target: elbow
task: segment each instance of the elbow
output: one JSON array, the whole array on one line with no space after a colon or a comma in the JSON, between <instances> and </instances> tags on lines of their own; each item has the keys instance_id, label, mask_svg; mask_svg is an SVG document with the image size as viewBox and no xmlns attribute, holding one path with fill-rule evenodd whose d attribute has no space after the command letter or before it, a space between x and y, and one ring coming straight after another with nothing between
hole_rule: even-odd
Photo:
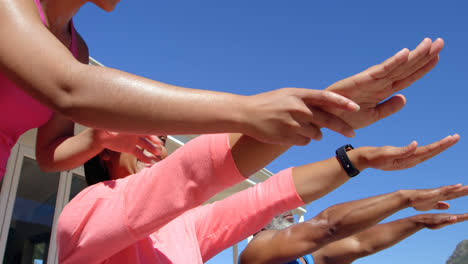
<instances>
[{"instance_id":1,"label":"elbow","mask_svg":"<svg viewBox=\"0 0 468 264\"><path fill-rule=\"evenodd\" d=\"M319 237L315 239L319 245L325 245L334 241L339 240L342 236L340 228L340 221L331 218L329 213L326 209L312 220L316 226L316 230L319 230Z\"/></svg>"},{"instance_id":2,"label":"elbow","mask_svg":"<svg viewBox=\"0 0 468 264\"><path fill-rule=\"evenodd\" d=\"M65 73L61 74L61 78L56 81L53 85L55 86L53 96L49 97L49 102L51 107L54 111L59 113L73 120L75 114L76 114L80 104L83 100L81 93L84 89L85 85L83 84L83 80L85 80L84 74L86 70L87 65L82 64L77 62L73 62L72 64L67 67L68 68Z\"/></svg>"},{"instance_id":3,"label":"elbow","mask_svg":"<svg viewBox=\"0 0 468 264\"><path fill-rule=\"evenodd\" d=\"M55 172L60 171L56 169L51 162L44 158L40 155L36 155L36 160L41 171L45 172L46 173Z\"/></svg>"},{"instance_id":4,"label":"elbow","mask_svg":"<svg viewBox=\"0 0 468 264\"><path fill-rule=\"evenodd\" d=\"M57 88L60 90L57 96L55 96L52 100L52 107L55 112L57 112L62 115L72 119L73 114L74 110L74 102L73 97L67 89L61 88Z\"/></svg>"},{"instance_id":5,"label":"elbow","mask_svg":"<svg viewBox=\"0 0 468 264\"><path fill-rule=\"evenodd\" d=\"M55 96L51 99L52 109L56 112L73 120L73 116L76 111L77 100L73 86L67 83L59 86L56 90L58 91Z\"/></svg>"}]
</instances>

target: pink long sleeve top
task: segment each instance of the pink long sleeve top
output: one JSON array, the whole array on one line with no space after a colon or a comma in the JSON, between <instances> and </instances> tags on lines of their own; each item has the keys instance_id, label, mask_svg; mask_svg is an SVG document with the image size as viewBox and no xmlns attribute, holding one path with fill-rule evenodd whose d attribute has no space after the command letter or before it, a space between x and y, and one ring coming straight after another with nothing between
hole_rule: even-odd
<instances>
[{"instance_id":1,"label":"pink long sleeve top","mask_svg":"<svg viewBox=\"0 0 468 264\"><path fill-rule=\"evenodd\" d=\"M121 263L203 263L223 250L246 238L263 227L277 214L304 205L295 190L290 169L284 170L266 181L215 203L203 206L199 206L216 193L245 179L238 171L232 158L227 135L212 135L199 137L178 150L167 158L153 166L127 178L99 183L84 190L66 206L60 217L57 229L57 239L59 251L59 262L63 264L100 263L116 264Z\"/></svg>"}]
</instances>

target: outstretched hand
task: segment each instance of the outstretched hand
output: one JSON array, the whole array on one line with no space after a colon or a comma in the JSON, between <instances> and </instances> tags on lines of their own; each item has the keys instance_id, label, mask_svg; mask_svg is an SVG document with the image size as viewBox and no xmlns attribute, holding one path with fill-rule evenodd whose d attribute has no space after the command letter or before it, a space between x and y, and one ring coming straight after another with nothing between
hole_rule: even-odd
<instances>
[{"instance_id":1,"label":"outstretched hand","mask_svg":"<svg viewBox=\"0 0 468 264\"><path fill-rule=\"evenodd\" d=\"M408 198L408 205L416 210L421 211L426 211L434 209L440 210L444 210L449 208L449 204L443 201L447 201L468 195L468 186L464 186L461 184L456 184L432 189L410 190L406 190L402 191Z\"/></svg>"},{"instance_id":2,"label":"outstretched hand","mask_svg":"<svg viewBox=\"0 0 468 264\"><path fill-rule=\"evenodd\" d=\"M97 136L99 139L100 145L104 148L119 152L132 154L144 163L151 164L160 160L156 157L161 154L161 146L163 143L161 139L157 136L147 136L128 134L95 129Z\"/></svg>"},{"instance_id":3,"label":"outstretched hand","mask_svg":"<svg viewBox=\"0 0 468 264\"><path fill-rule=\"evenodd\" d=\"M399 94L392 97L388 100L384 102L383 101L393 94L407 87L433 69L438 61L438 56L444 45L443 39L438 39L433 42L428 37L421 42L417 48L410 52L408 49L404 49L380 64L373 66L362 72L348 78L338 81L324 90L335 92L348 98L359 104L361 108L359 112L352 113L330 108L325 108L325 110L338 116L346 122L354 129L362 128L374 123L379 120L395 113L402 109L406 102L405 96Z\"/></svg>"},{"instance_id":4,"label":"outstretched hand","mask_svg":"<svg viewBox=\"0 0 468 264\"><path fill-rule=\"evenodd\" d=\"M311 139L320 140L322 136L320 128L325 127L351 138L354 135L353 129L340 118L334 115L322 110L322 107L339 110L345 112L353 112L359 110L359 106L349 99L332 92L317 90L297 88L285 88L247 97L246 100L248 108L247 117L251 130L243 132L265 143L304 145L308 144Z\"/></svg>"},{"instance_id":5,"label":"outstretched hand","mask_svg":"<svg viewBox=\"0 0 468 264\"><path fill-rule=\"evenodd\" d=\"M468 220L468 213L462 214L450 214L440 213L438 214L423 214L414 216L413 219L418 223L423 225L427 228L432 229L439 229L446 226L461 222Z\"/></svg>"},{"instance_id":6,"label":"outstretched hand","mask_svg":"<svg viewBox=\"0 0 468 264\"><path fill-rule=\"evenodd\" d=\"M384 146L382 147L361 147L356 150L361 151L361 162L365 163L366 167L378 169L386 171L400 170L410 168L431 158L439 154L447 149L457 143L460 137L458 134L452 136L448 136L443 139L428 145L420 147L417 146L417 142L413 141L410 145L403 147Z\"/></svg>"}]
</instances>

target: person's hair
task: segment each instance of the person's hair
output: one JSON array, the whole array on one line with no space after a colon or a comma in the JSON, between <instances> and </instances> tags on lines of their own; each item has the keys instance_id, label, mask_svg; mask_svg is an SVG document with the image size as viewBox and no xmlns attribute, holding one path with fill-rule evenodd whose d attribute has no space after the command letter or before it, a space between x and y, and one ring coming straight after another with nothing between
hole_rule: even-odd
<instances>
[{"instance_id":1,"label":"person's hair","mask_svg":"<svg viewBox=\"0 0 468 264\"><path fill-rule=\"evenodd\" d=\"M101 159L99 154L87 161L84 165L85 176L88 186L104 181L110 180L111 179L107 167L103 161Z\"/></svg>"}]
</instances>

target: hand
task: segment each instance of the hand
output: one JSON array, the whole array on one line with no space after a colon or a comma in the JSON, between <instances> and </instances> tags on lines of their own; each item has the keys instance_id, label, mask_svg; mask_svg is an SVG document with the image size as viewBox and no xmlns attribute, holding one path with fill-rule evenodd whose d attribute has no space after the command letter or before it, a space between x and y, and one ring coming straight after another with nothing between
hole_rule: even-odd
<instances>
[{"instance_id":1,"label":"hand","mask_svg":"<svg viewBox=\"0 0 468 264\"><path fill-rule=\"evenodd\" d=\"M438 56L444 45L443 39L438 39L432 43L431 39L425 38L417 48L410 52L406 49L404 49L382 63L374 66L362 72L333 84L325 89L344 96L359 104L361 108L359 112L353 113L343 111L338 109L326 108L325 110L336 115L345 121L354 129L363 128L397 112L402 109L406 102L405 96L399 94L392 97L389 100L382 102L391 95L407 87L433 69L438 61Z\"/></svg>"},{"instance_id":2,"label":"hand","mask_svg":"<svg viewBox=\"0 0 468 264\"><path fill-rule=\"evenodd\" d=\"M426 211L434 209L440 210L444 210L449 208L449 204L443 201L451 200L457 198L468 195L468 186L462 186L462 184L456 184L432 189L410 190L403 190L404 195L408 198L408 205L416 210L421 211Z\"/></svg>"},{"instance_id":3,"label":"hand","mask_svg":"<svg viewBox=\"0 0 468 264\"><path fill-rule=\"evenodd\" d=\"M385 147L363 147L357 148L360 158L356 165L358 165L358 169L368 167L388 171L407 169L413 167L418 164L439 154L447 149L457 143L460 137L457 133L455 135L447 137L441 140L425 146L417 147L417 142L413 141L410 145L403 147L383 146Z\"/></svg>"},{"instance_id":4,"label":"hand","mask_svg":"<svg viewBox=\"0 0 468 264\"><path fill-rule=\"evenodd\" d=\"M162 148L160 147L164 144L161 139L157 136L145 136L129 134L114 132L103 130L95 129L97 140L103 149L104 148L109 149L117 152L128 153L133 155L137 158L144 163L151 164L160 160L156 157L161 154Z\"/></svg>"},{"instance_id":5,"label":"hand","mask_svg":"<svg viewBox=\"0 0 468 264\"><path fill-rule=\"evenodd\" d=\"M284 144L305 145L309 143L311 139L320 140L322 136L320 128L325 127L349 137L355 136L351 127L338 117L322 110L321 107L327 107L331 109L339 109L345 112L353 112L359 110L359 106L349 99L331 92L317 90L294 88L284 88L277 90L247 97L247 120L251 129L245 133L261 141L268 143Z\"/></svg>"},{"instance_id":6,"label":"hand","mask_svg":"<svg viewBox=\"0 0 468 264\"><path fill-rule=\"evenodd\" d=\"M421 224L427 228L432 229L439 229L448 225L450 225L468 220L468 214L445 214L439 213L441 214L423 214L412 217L416 223Z\"/></svg>"}]
</instances>

